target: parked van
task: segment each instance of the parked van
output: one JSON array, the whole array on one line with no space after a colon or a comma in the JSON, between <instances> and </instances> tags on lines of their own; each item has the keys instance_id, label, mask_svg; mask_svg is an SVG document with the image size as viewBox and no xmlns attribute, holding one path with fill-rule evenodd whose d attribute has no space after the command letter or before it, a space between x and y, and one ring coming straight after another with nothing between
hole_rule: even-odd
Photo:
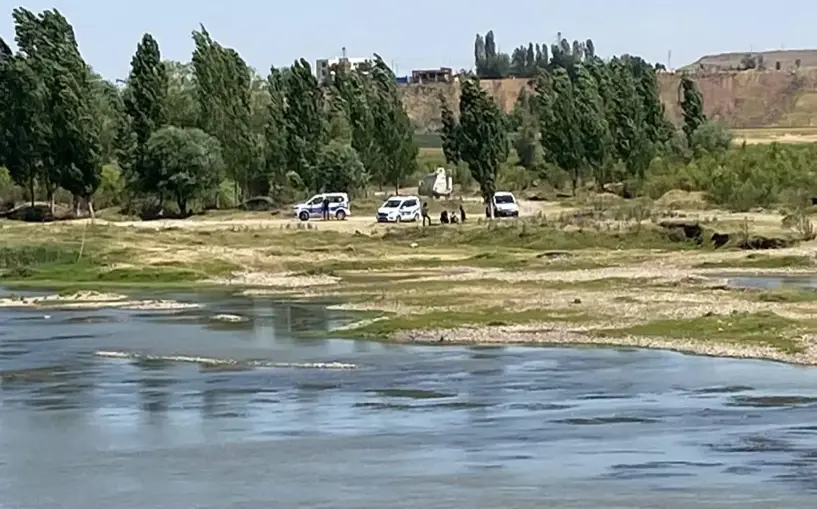
<instances>
[{"instance_id":1,"label":"parked van","mask_svg":"<svg viewBox=\"0 0 817 509\"><path fill-rule=\"evenodd\" d=\"M316 195L304 202L295 205L293 215L303 221L307 221L312 218L323 218L323 203L325 197L329 199L329 215L341 220L351 215L349 199L347 193L323 193Z\"/></svg>"},{"instance_id":2,"label":"parked van","mask_svg":"<svg viewBox=\"0 0 817 509\"><path fill-rule=\"evenodd\" d=\"M419 221L421 218L421 206L420 199L416 196L392 196L383 203L376 213L376 218L379 223L385 222L396 223L403 221Z\"/></svg>"},{"instance_id":3,"label":"parked van","mask_svg":"<svg viewBox=\"0 0 817 509\"><path fill-rule=\"evenodd\" d=\"M497 191L494 195L494 217L519 217L519 209L517 201L515 197L511 192Z\"/></svg>"}]
</instances>

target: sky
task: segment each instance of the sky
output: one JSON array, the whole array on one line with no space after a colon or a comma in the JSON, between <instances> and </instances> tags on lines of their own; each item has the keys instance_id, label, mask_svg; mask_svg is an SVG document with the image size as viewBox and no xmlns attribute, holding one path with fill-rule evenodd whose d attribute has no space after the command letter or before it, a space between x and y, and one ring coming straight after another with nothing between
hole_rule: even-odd
<instances>
[{"instance_id":1,"label":"sky","mask_svg":"<svg viewBox=\"0 0 817 509\"><path fill-rule=\"evenodd\" d=\"M510 53L515 47L530 41L553 43L559 31L570 40L592 38L598 55L605 57L625 53L639 55L649 61L666 63L671 50L671 69L690 63L705 54L752 50L817 48L817 30L813 29L817 13L817 3L812 0L776 0L774 15L768 14L769 2L757 0L588 0L577 1L515 0L511 2L478 0L304 0L296 1L276 0L55 0L22 2L21 6L34 11L57 7L73 25L81 51L87 62L104 77L111 80L127 78L130 59L143 33L149 32L158 40L164 59L189 61L193 47L191 32L203 24L215 40L238 51L260 74L266 74L270 65L285 66L302 56L314 65L315 59L337 57L345 46L349 57L368 57L377 52L400 75L410 74L412 69L444 67L472 68L474 35L493 29L500 50ZM10 7L0 12L0 35L8 42L13 41L14 32Z\"/></svg>"}]
</instances>

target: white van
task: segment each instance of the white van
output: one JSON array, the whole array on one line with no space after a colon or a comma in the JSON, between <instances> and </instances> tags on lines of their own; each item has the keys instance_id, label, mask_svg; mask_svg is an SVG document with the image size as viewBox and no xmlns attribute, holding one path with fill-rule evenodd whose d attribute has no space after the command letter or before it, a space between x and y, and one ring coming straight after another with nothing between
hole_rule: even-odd
<instances>
[{"instance_id":1,"label":"white van","mask_svg":"<svg viewBox=\"0 0 817 509\"><path fill-rule=\"evenodd\" d=\"M324 199L328 199L329 203L329 215L339 220L343 220L351 214L349 198L347 193L323 193L314 196L306 201L295 205L293 211L294 216L303 221L316 218L322 218L323 214L323 205Z\"/></svg>"},{"instance_id":2,"label":"white van","mask_svg":"<svg viewBox=\"0 0 817 509\"><path fill-rule=\"evenodd\" d=\"M519 217L519 207L516 198L511 192L497 191L494 195L494 217Z\"/></svg>"},{"instance_id":3,"label":"white van","mask_svg":"<svg viewBox=\"0 0 817 509\"><path fill-rule=\"evenodd\" d=\"M376 216L377 222L382 223L382 222L397 223L404 221L419 221L421 218L421 206L420 199L416 196L392 196L386 200L383 204L377 211Z\"/></svg>"}]
</instances>

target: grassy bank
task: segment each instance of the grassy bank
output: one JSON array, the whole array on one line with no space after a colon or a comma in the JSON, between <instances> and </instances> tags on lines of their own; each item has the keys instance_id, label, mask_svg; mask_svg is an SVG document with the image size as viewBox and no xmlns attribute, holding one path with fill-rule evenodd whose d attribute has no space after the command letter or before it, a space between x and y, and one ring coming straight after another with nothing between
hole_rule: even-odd
<instances>
[{"instance_id":1,"label":"grassy bank","mask_svg":"<svg viewBox=\"0 0 817 509\"><path fill-rule=\"evenodd\" d=\"M78 289L233 286L236 292L263 293L340 303L339 308L365 312L366 319L335 333L339 336L440 343L568 343L631 344L720 354L741 354L801 362L817 357L811 349L811 334L817 331L811 316L817 313L817 294L803 290L748 290L725 287L722 282L701 277L731 270L813 271L814 259L807 246L756 254L741 252L728 246L720 250L683 240L658 225L661 217L635 220L625 214L589 215L570 221L561 216L531 217L526 220L426 228L406 224L391 228L363 227L340 231L292 227L284 221L210 228L204 220L191 227L141 228L99 224L1 225L4 243L0 251L0 286L42 286L62 291Z\"/></svg>"}]
</instances>

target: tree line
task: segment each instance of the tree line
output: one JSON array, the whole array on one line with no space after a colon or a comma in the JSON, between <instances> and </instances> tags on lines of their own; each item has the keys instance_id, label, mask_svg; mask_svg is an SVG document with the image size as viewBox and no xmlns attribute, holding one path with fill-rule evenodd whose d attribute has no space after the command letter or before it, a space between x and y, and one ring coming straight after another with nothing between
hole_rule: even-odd
<instances>
[{"instance_id":1,"label":"tree line","mask_svg":"<svg viewBox=\"0 0 817 509\"><path fill-rule=\"evenodd\" d=\"M494 33L491 29L484 35L477 33L474 44L475 72L478 77L489 79L501 79L510 77L521 78L535 78L540 72L559 67L569 68L571 60L592 60L596 58L595 46L591 38L583 41L575 40L571 43L558 32L556 36L556 42L552 44L531 42L526 45L521 45L513 50L510 54L499 51ZM664 64L656 63L654 67L658 70L665 70Z\"/></svg>"},{"instance_id":2,"label":"tree line","mask_svg":"<svg viewBox=\"0 0 817 509\"><path fill-rule=\"evenodd\" d=\"M655 67L638 57L626 55L605 61L595 55L592 43L570 45L562 38L563 44L552 47L549 62L542 59L531 82L531 90L522 89L514 111L507 117L480 86L478 77L463 83L457 113L441 94L443 152L447 161L453 164L466 162L487 201L493 196L500 167L507 159L509 150L508 131L516 131L513 143L521 166L554 182L556 174L565 174L574 191L588 181L601 189L610 184L622 182L634 187L643 182L647 171L657 157L664 156L690 160L697 152L725 150L732 138L717 125L707 121L703 108L703 100L695 82L688 75L682 78L679 90L684 121L680 131L666 118ZM485 38L485 54L490 62L493 54L493 38L490 32Z\"/></svg>"},{"instance_id":3,"label":"tree line","mask_svg":"<svg viewBox=\"0 0 817 509\"><path fill-rule=\"evenodd\" d=\"M70 22L56 9L35 13L20 7L14 10L16 53L0 38L0 166L5 166L14 182L25 189L32 203L38 194L52 203L56 190L64 189L93 212L93 196L102 181L102 167L113 164L120 170L128 203L160 210L168 203L175 203L182 215L189 214L192 206L218 206L227 181L236 202L261 194L283 199L293 190L316 192L324 190L356 192L370 183L398 188L416 169L416 154L412 125L399 97L394 74L377 54L358 72L343 65L336 67L327 83L319 83L308 62L300 58L287 68L271 67L265 79L249 67L236 50L219 44L203 26L192 33L195 48L189 63L163 61L158 41L146 33L136 47L127 79L120 86L100 78L81 57Z\"/></svg>"}]
</instances>

